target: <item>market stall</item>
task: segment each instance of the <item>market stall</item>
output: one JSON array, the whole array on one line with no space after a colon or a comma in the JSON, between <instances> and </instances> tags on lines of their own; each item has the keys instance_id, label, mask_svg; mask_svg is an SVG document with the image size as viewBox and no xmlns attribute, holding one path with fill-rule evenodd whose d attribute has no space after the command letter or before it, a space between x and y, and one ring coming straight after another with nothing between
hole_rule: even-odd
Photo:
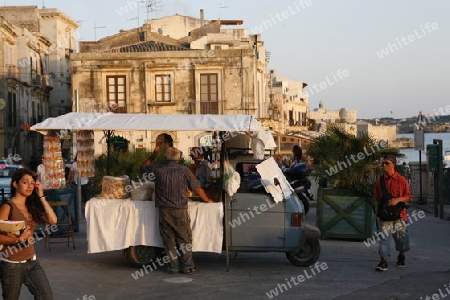
<instances>
[{"instance_id":1,"label":"market stall","mask_svg":"<svg viewBox=\"0 0 450 300\"><path fill-rule=\"evenodd\" d=\"M264 155L264 149L276 147L271 135L263 129L262 125L255 117L248 115L177 115L127 114L101 113L69 113L58 117L47 119L43 122L32 126L31 130L45 133L51 130L71 130L79 132L89 130L106 132L115 130L120 131L181 131L212 132L216 133L217 139L216 147L223 152L222 144L232 138L234 132L242 132L252 137L251 144L255 158L263 159ZM89 245L89 253L117 250L140 245L156 247L161 247L156 209L153 201L131 201L127 199L94 199L87 203L85 216L86 216ZM228 224L227 211L223 210L222 195L222 175L218 181L217 199L219 203L211 204L189 203L189 211L192 221L194 251L200 251L220 253L222 246L222 241L225 240L227 253L227 265L228 263L228 238L223 236L223 224ZM223 159L219 163L222 170Z\"/></svg>"}]
</instances>

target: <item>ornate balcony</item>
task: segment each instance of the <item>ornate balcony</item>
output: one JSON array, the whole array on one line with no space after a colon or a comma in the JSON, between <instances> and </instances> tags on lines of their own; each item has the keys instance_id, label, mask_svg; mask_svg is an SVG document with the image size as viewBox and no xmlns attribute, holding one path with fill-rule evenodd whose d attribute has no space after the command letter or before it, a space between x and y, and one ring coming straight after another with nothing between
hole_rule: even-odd
<instances>
[{"instance_id":1,"label":"ornate balcony","mask_svg":"<svg viewBox=\"0 0 450 300\"><path fill-rule=\"evenodd\" d=\"M222 114L223 112L223 105L225 101L226 100L220 100L222 101L211 102L207 101L195 102L191 102L190 105L190 109L191 113L196 114L196 113L203 114Z\"/></svg>"},{"instance_id":2,"label":"ornate balcony","mask_svg":"<svg viewBox=\"0 0 450 300\"><path fill-rule=\"evenodd\" d=\"M5 64L6 72L6 77L9 78L13 79L20 80L20 67L19 69L16 65L8 64L6 66Z\"/></svg>"}]
</instances>

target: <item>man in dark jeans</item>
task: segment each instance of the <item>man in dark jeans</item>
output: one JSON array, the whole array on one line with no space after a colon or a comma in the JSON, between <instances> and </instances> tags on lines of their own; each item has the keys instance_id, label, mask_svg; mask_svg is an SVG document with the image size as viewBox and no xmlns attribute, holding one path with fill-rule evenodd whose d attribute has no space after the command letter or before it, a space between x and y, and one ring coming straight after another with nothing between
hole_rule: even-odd
<instances>
[{"instance_id":1,"label":"man in dark jeans","mask_svg":"<svg viewBox=\"0 0 450 300\"><path fill-rule=\"evenodd\" d=\"M379 232L383 233L379 242L379 248L380 262L376 268L377 271L388 271L387 257L390 256L391 248L391 235L394 240L396 249L399 253L397 259L396 267L405 267L405 252L410 249L409 238L406 225L407 217L406 209L404 208L401 212L398 220L392 221L381 220L378 216L377 220L379 225ZM393 198L389 200L389 205L395 205L401 202L407 203L410 202L410 189L408 181L396 171L396 157L391 155L385 155L383 162L384 173L383 176L387 190L392 196ZM383 198L383 188L378 177L374 192L374 198L380 206Z\"/></svg>"},{"instance_id":2,"label":"man in dark jeans","mask_svg":"<svg viewBox=\"0 0 450 300\"><path fill-rule=\"evenodd\" d=\"M213 202L204 192L194 174L185 166L178 164L181 157L181 152L176 148L170 147L165 150L165 155L166 163L162 165L149 168L150 172L153 172L155 176L156 205L159 209L159 219L160 233L162 237L165 250L170 262L167 271L170 274L179 272L191 275L198 272L192 257L192 234L188 212L188 204L187 189L195 192L204 202L211 203Z\"/></svg>"}]
</instances>

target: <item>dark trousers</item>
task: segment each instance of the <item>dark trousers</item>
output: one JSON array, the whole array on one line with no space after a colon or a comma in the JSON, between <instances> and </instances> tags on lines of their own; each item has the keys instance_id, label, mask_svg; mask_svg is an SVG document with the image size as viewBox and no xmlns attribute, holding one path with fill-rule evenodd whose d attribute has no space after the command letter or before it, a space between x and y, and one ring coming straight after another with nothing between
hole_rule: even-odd
<instances>
[{"instance_id":1,"label":"dark trousers","mask_svg":"<svg viewBox=\"0 0 450 300\"><path fill-rule=\"evenodd\" d=\"M87 184L81 185L81 195L82 203L86 203L91 197L91 193L92 187L90 182ZM71 184L75 187L77 187L76 181Z\"/></svg>"},{"instance_id":2,"label":"dark trousers","mask_svg":"<svg viewBox=\"0 0 450 300\"><path fill-rule=\"evenodd\" d=\"M82 185L81 186L82 202L85 203L89 200L90 200L91 196L91 185L89 182L88 184Z\"/></svg>"},{"instance_id":3,"label":"dark trousers","mask_svg":"<svg viewBox=\"0 0 450 300\"><path fill-rule=\"evenodd\" d=\"M190 225L190 220L187 209L175 209L163 208L159 207L159 222L160 232L166 253L169 259L169 265L167 271L172 272L178 272L180 271L185 272L194 267L194 262L192 256L192 233Z\"/></svg>"},{"instance_id":4,"label":"dark trousers","mask_svg":"<svg viewBox=\"0 0 450 300\"><path fill-rule=\"evenodd\" d=\"M23 284L27 287L36 300L53 300L53 295L48 280L44 271L38 261L37 259L26 263L16 263L0 262L0 272L3 298L8 300L19 299L21 288Z\"/></svg>"}]
</instances>

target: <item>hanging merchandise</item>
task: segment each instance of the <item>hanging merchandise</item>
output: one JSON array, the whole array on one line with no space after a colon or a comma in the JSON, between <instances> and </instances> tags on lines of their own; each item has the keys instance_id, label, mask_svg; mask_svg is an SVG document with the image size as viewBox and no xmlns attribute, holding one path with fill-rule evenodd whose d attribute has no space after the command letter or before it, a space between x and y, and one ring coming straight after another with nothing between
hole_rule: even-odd
<instances>
[{"instance_id":1,"label":"hanging merchandise","mask_svg":"<svg viewBox=\"0 0 450 300\"><path fill-rule=\"evenodd\" d=\"M43 155L43 162L45 169L45 176L44 189L58 189L66 187L65 174L65 166L64 162L62 158L61 147L61 142L55 133L50 133L44 137L43 146L44 150Z\"/></svg>"},{"instance_id":2,"label":"hanging merchandise","mask_svg":"<svg viewBox=\"0 0 450 300\"><path fill-rule=\"evenodd\" d=\"M82 177L87 178L95 176L95 169L94 146L94 131L82 130L77 132L76 136L77 144L77 162L78 174Z\"/></svg>"}]
</instances>

